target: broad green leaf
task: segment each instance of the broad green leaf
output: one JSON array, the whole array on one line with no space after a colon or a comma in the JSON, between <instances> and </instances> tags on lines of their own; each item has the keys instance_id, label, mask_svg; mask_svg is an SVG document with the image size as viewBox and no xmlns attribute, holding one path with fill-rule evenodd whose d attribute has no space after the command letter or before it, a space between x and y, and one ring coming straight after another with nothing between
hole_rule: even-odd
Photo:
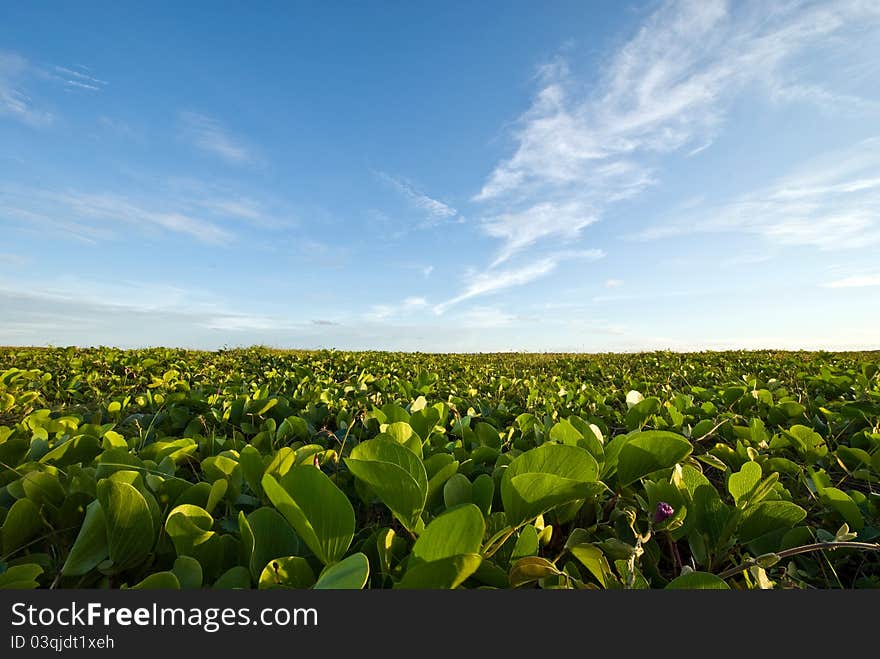
<instances>
[{"instance_id":1,"label":"broad green leaf","mask_svg":"<svg viewBox=\"0 0 880 659\"><path fill-rule=\"evenodd\" d=\"M343 492L322 471L310 466L295 466L278 482L269 473L263 476L262 487L273 504L289 522L298 535L321 562L326 565L337 561L344 555L352 541L355 529L355 514L351 503ZM412 455L408 449L395 445L400 449Z\"/></svg>"},{"instance_id":2,"label":"broad green leaf","mask_svg":"<svg viewBox=\"0 0 880 659\"><path fill-rule=\"evenodd\" d=\"M760 481L762 474L761 466L755 462L745 462L739 472L730 475L728 482L728 490L738 506L743 500L748 500L748 496L757 486Z\"/></svg>"},{"instance_id":3,"label":"broad green leaf","mask_svg":"<svg viewBox=\"0 0 880 659\"><path fill-rule=\"evenodd\" d=\"M570 547L569 550L589 571L596 579L603 588L615 588L619 587L619 583L612 570L604 554L600 548L588 543L582 543Z\"/></svg>"},{"instance_id":4,"label":"broad green leaf","mask_svg":"<svg viewBox=\"0 0 880 659\"><path fill-rule=\"evenodd\" d=\"M84 521L62 569L62 576L80 576L87 573L109 557L109 546L107 534L107 526L103 509L98 501L94 501L87 506Z\"/></svg>"},{"instance_id":5,"label":"broad green leaf","mask_svg":"<svg viewBox=\"0 0 880 659\"><path fill-rule=\"evenodd\" d=\"M457 473L447 480L443 489L443 496L445 507L449 509L459 505L472 502L473 488L469 479L462 474Z\"/></svg>"},{"instance_id":6,"label":"broad green leaf","mask_svg":"<svg viewBox=\"0 0 880 659\"><path fill-rule=\"evenodd\" d=\"M599 467L594 457L585 450L574 446L551 444L544 444L517 456L506 469L501 479L501 494L508 523L512 526L517 526L557 506L574 500L587 498L599 492L604 486L597 481Z\"/></svg>"},{"instance_id":7,"label":"broad green leaf","mask_svg":"<svg viewBox=\"0 0 880 659\"><path fill-rule=\"evenodd\" d=\"M796 504L786 501L764 501L745 509L739 526L738 533L740 542L746 543L756 539L769 532L791 528L806 517L806 511Z\"/></svg>"},{"instance_id":8,"label":"broad green leaf","mask_svg":"<svg viewBox=\"0 0 880 659\"><path fill-rule=\"evenodd\" d=\"M275 508L263 507L245 516L243 511L239 511L238 522L244 550L253 578L257 581L268 563L275 558L299 555L301 551L299 538L287 520Z\"/></svg>"},{"instance_id":9,"label":"broad green leaf","mask_svg":"<svg viewBox=\"0 0 880 659\"><path fill-rule=\"evenodd\" d=\"M627 412L625 416L625 425L629 431L641 429L650 417L660 412L662 408L661 400L655 397L650 397L642 400L631 407Z\"/></svg>"},{"instance_id":10,"label":"broad green leaf","mask_svg":"<svg viewBox=\"0 0 880 659\"><path fill-rule=\"evenodd\" d=\"M511 568L509 574L510 587L515 588L540 579L559 575L561 572L555 565L546 559L536 556L529 556L516 561Z\"/></svg>"},{"instance_id":11,"label":"broad green leaf","mask_svg":"<svg viewBox=\"0 0 880 659\"><path fill-rule=\"evenodd\" d=\"M18 565L10 567L4 572L0 574L0 590L15 590L35 589L40 586L36 578L45 571L40 565L28 563L29 564Z\"/></svg>"},{"instance_id":12,"label":"broad green leaf","mask_svg":"<svg viewBox=\"0 0 880 659\"><path fill-rule=\"evenodd\" d=\"M791 440L799 452L808 463L814 463L826 455L828 451L827 445L825 439L820 435L810 428L802 425L796 425L782 432Z\"/></svg>"},{"instance_id":13,"label":"broad green leaf","mask_svg":"<svg viewBox=\"0 0 880 659\"><path fill-rule=\"evenodd\" d=\"M257 497L262 497L263 493L261 482L265 469L260 452L256 448L251 445L246 445L240 452L239 462L244 480Z\"/></svg>"},{"instance_id":14,"label":"broad green leaf","mask_svg":"<svg viewBox=\"0 0 880 659\"><path fill-rule=\"evenodd\" d=\"M617 461L618 480L621 486L627 486L639 479L655 471L671 467L685 459L691 452L693 448L690 442L685 438L670 431L650 431L640 432L632 436L621 448Z\"/></svg>"},{"instance_id":15,"label":"broad green leaf","mask_svg":"<svg viewBox=\"0 0 880 659\"><path fill-rule=\"evenodd\" d=\"M472 482L472 499L474 504L478 506L485 517L489 516L491 512L495 491L495 482L491 475L485 474L481 474Z\"/></svg>"},{"instance_id":16,"label":"broad green leaf","mask_svg":"<svg viewBox=\"0 0 880 659\"><path fill-rule=\"evenodd\" d=\"M148 576L136 585L131 587L132 590L179 590L181 585L175 573L170 571L163 571L154 573Z\"/></svg>"},{"instance_id":17,"label":"broad green leaf","mask_svg":"<svg viewBox=\"0 0 880 659\"><path fill-rule=\"evenodd\" d=\"M529 556L537 555L539 548L539 536L537 531L533 525L525 525L520 531L515 545L510 557L510 561L514 562L522 558Z\"/></svg>"},{"instance_id":18,"label":"broad green leaf","mask_svg":"<svg viewBox=\"0 0 880 659\"><path fill-rule=\"evenodd\" d=\"M354 476L368 485L409 531L415 530L426 501L428 492L428 480L423 462L411 451L392 440L386 439L373 439L358 444L352 451L350 457L345 459L345 463Z\"/></svg>"},{"instance_id":19,"label":"broad green leaf","mask_svg":"<svg viewBox=\"0 0 880 659\"><path fill-rule=\"evenodd\" d=\"M858 506L848 494L834 487L826 487L820 491L819 496L823 504L837 512L850 527L857 530L861 530L865 524L864 518Z\"/></svg>"},{"instance_id":20,"label":"broad green leaf","mask_svg":"<svg viewBox=\"0 0 880 659\"><path fill-rule=\"evenodd\" d=\"M409 449L420 458L423 456L422 447L422 440L409 423L402 421L388 424L383 434Z\"/></svg>"},{"instance_id":21,"label":"broad green leaf","mask_svg":"<svg viewBox=\"0 0 880 659\"><path fill-rule=\"evenodd\" d=\"M718 590L729 590L729 585L713 573L694 571L678 576L667 584L666 589L703 590L703 589Z\"/></svg>"},{"instance_id":22,"label":"broad green leaf","mask_svg":"<svg viewBox=\"0 0 880 659\"><path fill-rule=\"evenodd\" d=\"M220 537L213 529L214 519L207 511L197 506L189 504L184 504L176 507L170 512L165 523L165 531L171 539L178 556L190 556L199 561L206 579L210 580L216 577L223 564L224 558L224 548Z\"/></svg>"},{"instance_id":23,"label":"broad green leaf","mask_svg":"<svg viewBox=\"0 0 880 659\"><path fill-rule=\"evenodd\" d=\"M430 522L414 544L410 558L410 566L424 562L429 562L461 554L479 553L485 529L485 521L478 507L472 504L464 504L443 513Z\"/></svg>"},{"instance_id":24,"label":"broad green leaf","mask_svg":"<svg viewBox=\"0 0 880 659\"><path fill-rule=\"evenodd\" d=\"M13 503L7 514L0 530L0 548L2 556L8 557L28 544L28 542L40 534L44 527L40 515L39 509L30 499L19 499Z\"/></svg>"},{"instance_id":25,"label":"broad green leaf","mask_svg":"<svg viewBox=\"0 0 880 659\"><path fill-rule=\"evenodd\" d=\"M217 589L247 589L251 588L251 577L248 569L242 566L236 566L229 569L225 572L217 579L212 588Z\"/></svg>"},{"instance_id":26,"label":"broad green leaf","mask_svg":"<svg viewBox=\"0 0 880 659\"><path fill-rule=\"evenodd\" d=\"M76 463L88 464L102 451L101 442L97 437L86 435L80 435L61 444L47 453L40 459L41 463L64 467Z\"/></svg>"},{"instance_id":27,"label":"broad green leaf","mask_svg":"<svg viewBox=\"0 0 880 659\"><path fill-rule=\"evenodd\" d=\"M203 581L203 574L201 564L195 559L188 556L180 556L175 561L172 570L178 580L181 589L197 589L201 588Z\"/></svg>"},{"instance_id":28,"label":"broad green leaf","mask_svg":"<svg viewBox=\"0 0 880 659\"><path fill-rule=\"evenodd\" d=\"M104 512L110 558L113 562L113 569L117 571L136 566L143 562L151 552L155 541L155 532L152 515L146 500L135 487L126 483L117 482L108 478L98 482L97 489L98 499Z\"/></svg>"},{"instance_id":29,"label":"broad green leaf","mask_svg":"<svg viewBox=\"0 0 880 659\"><path fill-rule=\"evenodd\" d=\"M306 559L298 556L288 556L286 557L278 557L268 562L259 576L258 583L259 589L283 588L294 589L304 589L311 588L315 583L315 577L314 572Z\"/></svg>"},{"instance_id":30,"label":"broad green leaf","mask_svg":"<svg viewBox=\"0 0 880 659\"><path fill-rule=\"evenodd\" d=\"M315 589L352 589L359 590L364 588L369 577L369 561L363 553L358 552L332 565L325 567L313 587Z\"/></svg>"},{"instance_id":31,"label":"broad green leaf","mask_svg":"<svg viewBox=\"0 0 880 659\"><path fill-rule=\"evenodd\" d=\"M483 422L478 422L474 428L474 434L482 446L497 449L501 448L502 442L499 430L490 424Z\"/></svg>"},{"instance_id":32,"label":"broad green leaf","mask_svg":"<svg viewBox=\"0 0 880 659\"><path fill-rule=\"evenodd\" d=\"M483 559L479 554L461 554L426 563L422 563L408 570L401 581L393 587L401 589L453 589L459 586L478 569Z\"/></svg>"}]
</instances>

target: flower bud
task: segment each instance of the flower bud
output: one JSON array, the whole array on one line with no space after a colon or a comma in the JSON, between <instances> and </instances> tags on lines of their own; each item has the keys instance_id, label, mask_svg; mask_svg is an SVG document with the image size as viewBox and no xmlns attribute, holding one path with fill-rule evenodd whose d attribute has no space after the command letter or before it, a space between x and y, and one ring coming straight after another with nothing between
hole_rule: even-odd
<instances>
[{"instance_id":1,"label":"flower bud","mask_svg":"<svg viewBox=\"0 0 880 659\"><path fill-rule=\"evenodd\" d=\"M654 516L653 521L657 523L664 521L673 515L675 511L673 507L669 504L661 501L657 505Z\"/></svg>"}]
</instances>

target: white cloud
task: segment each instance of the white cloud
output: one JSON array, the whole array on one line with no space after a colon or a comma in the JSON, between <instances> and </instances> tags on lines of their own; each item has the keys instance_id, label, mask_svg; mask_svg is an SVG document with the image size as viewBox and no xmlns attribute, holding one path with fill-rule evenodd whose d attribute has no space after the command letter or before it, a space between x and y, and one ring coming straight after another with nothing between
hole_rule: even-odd
<instances>
[{"instance_id":1,"label":"white cloud","mask_svg":"<svg viewBox=\"0 0 880 659\"><path fill-rule=\"evenodd\" d=\"M871 274L867 275L858 275L847 277L829 282L822 286L829 288L840 288L869 287L880 286L880 274Z\"/></svg>"},{"instance_id":2,"label":"white cloud","mask_svg":"<svg viewBox=\"0 0 880 659\"><path fill-rule=\"evenodd\" d=\"M771 101L795 100L851 107L860 105L862 99L800 79L801 56L814 56L843 48L848 37L862 40L880 25L880 4L853 0L836 2L728 3L718 0L683 0L663 3L624 45L612 52L601 69L596 84L584 92L561 59L539 70L540 88L530 108L515 121L513 154L497 164L473 200L492 206L482 223L484 232L503 241L493 265L500 264L524 248L550 240L577 238L583 228L599 220L610 204L633 197L657 182L658 156L679 152L685 158L709 148L722 126L729 103L748 86L762 90ZM850 217L839 220L844 230L851 230L862 219Z\"/></svg>"},{"instance_id":3,"label":"white cloud","mask_svg":"<svg viewBox=\"0 0 880 659\"><path fill-rule=\"evenodd\" d=\"M801 166L795 171L763 188L708 208L699 205L684 210L663 222L645 229L634 236L643 240L654 240L666 237L697 232L740 232L757 235L772 243L782 246L808 245L826 250L859 248L880 244L880 157L880 138L873 138L846 149L827 154Z\"/></svg>"},{"instance_id":4,"label":"white cloud","mask_svg":"<svg viewBox=\"0 0 880 659\"><path fill-rule=\"evenodd\" d=\"M200 113L186 111L180 113L180 124L182 133L185 139L204 152L216 156L229 163L237 165L254 163L257 159L251 148L239 139L231 135L219 120Z\"/></svg>"},{"instance_id":5,"label":"white cloud","mask_svg":"<svg viewBox=\"0 0 880 659\"><path fill-rule=\"evenodd\" d=\"M416 296L412 296L406 298L399 303L395 304L379 304L371 306L368 312L364 313L364 318L369 321L378 322L382 322L392 319L401 319L423 310L429 306L427 301L424 297Z\"/></svg>"},{"instance_id":6,"label":"white cloud","mask_svg":"<svg viewBox=\"0 0 880 659\"><path fill-rule=\"evenodd\" d=\"M604 253L599 249L575 251L563 251L531 262L519 267L502 270L492 270L471 274L467 279L465 290L458 295L434 307L435 314L441 315L450 307L469 299L494 293L509 288L526 284L545 276L555 270L561 261L572 259L584 259L595 260L603 257Z\"/></svg>"},{"instance_id":7,"label":"white cloud","mask_svg":"<svg viewBox=\"0 0 880 659\"><path fill-rule=\"evenodd\" d=\"M437 199L431 197L419 190L412 184L398 177L392 176L384 172L378 171L374 174L382 180L388 183L412 205L423 213L431 224L441 221L455 218L459 212L453 207Z\"/></svg>"},{"instance_id":8,"label":"white cloud","mask_svg":"<svg viewBox=\"0 0 880 659\"><path fill-rule=\"evenodd\" d=\"M616 288L621 286L624 284L623 280L610 278L606 280L604 284L605 288Z\"/></svg>"},{"instance_id":9,"label":"white cloud","mask_svg":"<svg viewBox=\"0 0 880 659\"><path fill-rule=\"evenodd\" d=\"M66 86L93 91L100 91L109 84L106 81L96 78L82 70L76 70L69 68L55 65L54 70L60 77Z\"/></svg>"},{"instance_id":10,"label":"white cloud","mask_svg":"<svg viewBox=\"0 0 880 659\"><path fill-rule=\"evenodd\" d=\"M490 236L503 239L503 245L491 266L498 266L515 254L545 237L555 235L571 240L577 238L581 230L598 220L595 213L579 201L575 200L566 203L544 202L518 212L503 213L486 220L483 225L483 230Z\"/></svg>"},{"instance_id":11,"label":"white cloud","mask_svg":"<svg viewBox=\"0 0 880 659\"><path fill-rule=\"evenodd\" d=\"M456 315L455 320L456 324L460 324L468 328L492 328L505 327L514 323L517 319L517 317L496 307L474 307Z\"/></svg>"},{"instance_id":12,"label":"white cloud","mask_svg":"<svg viewBox=\"0 0 880 659\"><path fill-rule=\"evenodd\" d=\"M24 87L26 79L35 76L36 70L28 60L14 52L0 51L0 116L7 115L26 124L36 127L46 126L52 123L56 119L52 113L36 106L26 92Z\"/></svg>"},{"instance_id":13,"label":"white cloud","mask_svg":"<svg viewBox=\"0 0 880 659\"><path fill-rule=\"evenodd\" d=\"M88 242L111 239L118 235L119 225L126 225L131 229L150 232L158 229L189 235L206 244L225 244L232 240L233 234L218 224L171 207L155 207L113 193L93 193L74 190L52 191L6 186L0 186L0 211L9 219L28 229L49 229L54 232L67 234Z\"/></svg>"}]
</instances>

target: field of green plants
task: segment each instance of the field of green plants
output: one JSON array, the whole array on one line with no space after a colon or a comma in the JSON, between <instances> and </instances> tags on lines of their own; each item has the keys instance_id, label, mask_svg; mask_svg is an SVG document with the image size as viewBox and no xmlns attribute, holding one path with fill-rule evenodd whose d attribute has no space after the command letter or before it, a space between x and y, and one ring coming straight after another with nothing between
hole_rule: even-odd
<instances>
[{"instance_id":1,"label":"field of green plants","mask_svg":"<svg viewBox=\"0 0 880 659\"><path fill-rule=\"evenodd\" d=\"M475 355L279 351L259 348L199 352L170 349L0 348L0 588L586 588L843 589L880 587L880 353L733 352L572 355L487 354Z\"/></svg>"}]
</instances>

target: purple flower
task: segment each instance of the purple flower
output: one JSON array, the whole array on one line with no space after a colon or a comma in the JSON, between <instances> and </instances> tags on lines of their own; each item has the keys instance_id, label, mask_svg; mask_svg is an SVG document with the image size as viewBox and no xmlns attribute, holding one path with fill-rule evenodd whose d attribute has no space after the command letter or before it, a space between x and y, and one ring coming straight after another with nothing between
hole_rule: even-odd
<instances>
[{"instance_id":1,"label":"purple flower","mask_svg":"<svg viewBox=\"0 0 880 659\"><path fill-rule=\"evenodd\" d=\"M656 509L653 520L656 523L662 522L672 516L675 511L671 505L665 502L659 502Z\"/></svg>"}]
</instances>

